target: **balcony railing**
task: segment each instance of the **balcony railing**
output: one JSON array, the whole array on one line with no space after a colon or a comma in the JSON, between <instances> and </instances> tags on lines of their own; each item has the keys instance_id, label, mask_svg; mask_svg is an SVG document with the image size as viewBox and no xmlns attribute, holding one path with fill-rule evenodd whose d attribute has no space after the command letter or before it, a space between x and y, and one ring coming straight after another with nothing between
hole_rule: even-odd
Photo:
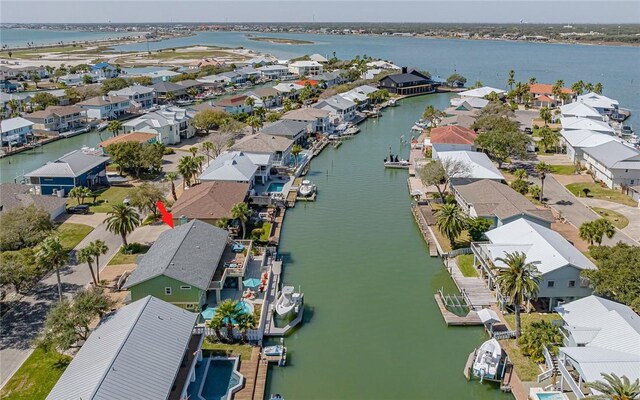
<instances>
[{"instance_id":1,"label":"balcony railing","mask_svg":"<svg viewBox=\"0 0 640 400\"><path fill-rule=\"evenodd\" d=\"M227 277L243 277L246 271L247 265L251 258L253 242L251 241L240 241L243 242L250 242L246 250L246 256L244 259L241 267L225 267L222 275L219 280L211 281L209 286L209 290L215 290L222 289L225 281Z\"/></svg>"},{"instance_id":2,"label":"balcony railing","mask_svg":"<svg viewBox=\"0 0 640 400\"><path fill-rule=\"evenodd\" d=\"M579 383L575 381L572 375L564 364L564 360L558 363L558 369L560 372L562 377L568 384L570 388L573 392L576 395L577 399L581 399L586 398L580 387Z\"/></svg>"}]
</instances>

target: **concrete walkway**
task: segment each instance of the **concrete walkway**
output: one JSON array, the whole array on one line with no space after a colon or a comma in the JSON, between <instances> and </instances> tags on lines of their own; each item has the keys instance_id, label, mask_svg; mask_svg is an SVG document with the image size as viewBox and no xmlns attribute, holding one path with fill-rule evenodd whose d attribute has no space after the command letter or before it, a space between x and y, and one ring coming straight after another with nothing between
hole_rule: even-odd
<instances>
[{"instance_id":1,"label":"concrete walkway","mask_svg":"<svg viewBox=\"0 0 640 400\"><path fill-rule=\"evenodd\" d=\"M579 201L589 208L595 207L608 209L619 213L625 216L629 220L629 224L620 231L622 232L637 242L640 242L640 207L632 207L625 205L605 200L590 198L578 198Z\"/></svg>"}]
</instances>

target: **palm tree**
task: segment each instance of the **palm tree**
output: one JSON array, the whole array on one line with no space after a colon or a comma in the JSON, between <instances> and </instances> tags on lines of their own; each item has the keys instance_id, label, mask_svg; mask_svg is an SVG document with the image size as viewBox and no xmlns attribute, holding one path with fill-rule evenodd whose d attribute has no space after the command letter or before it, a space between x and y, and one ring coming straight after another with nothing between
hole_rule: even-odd
<instances>
[{"instance_id":1,"label":"palm tree","mask_svg":"<svg viewBox=\"0 0 640 400\"><path fill-rule=\"evenodd\" d=\"M11 112L11 116L17 115L20 106L19 102L15 99L12 99L7 102L7 106L10 108Z\"/></svg>"},{"instance_id":2,"label":"palm tree","mask_svg":"<svg viewBox=\"0 0 640 400\"><path fill-rule=\"evenodd\" d=\"M243 234L243 240L246 236L246 223L248 219L252 212L249 208L247 204L243 202L233 205L231 212L232 218L237 219L241 222Z\"/></svg>"},{"instance_id":3,"label":"palm tree","mask_svg":"<svg viewBox=\"0 0 640 400\"><path fill-rule=\"evenodd\" d=\"M164 177L164 180L170 183L172 196L175 202L177 199L177 197L175 189L175 185L174 181L178 178L178 173L176 172L167 172Z\"/></svg>"},{"instance_id":4,"label":"palm tree","mask_svg":"<svg viewBox=\"0 0 640 400\"><path fill-rule=\"evenodd\" d=\"M202 148L205 152L207 156L207 162L209 163L211 158L210 153L215 147L214 143L213 143L210 141L206 141L202 143Z\"/></svg>"},{"instance_id":5,"label":"palm tree","mask_svg":"<svg viewBox=\"0 0 640 400\"><path fill-rule=\"evenodd\" d=\"M465 216L457 204L452 203L450 204L444 204L434 212L434 215L437 219L436 224L440 232L446 236L449 239L452 249L455 245L455 240L462 232L464 228L466 220Z\"/></svg>"},{"instance_id":6,"label":"palm tree","mask_svg":"<svg viewBox=\"0 0 640 400\"><path fill-rule=\"evenodd\" d=\"M114 120L108 123L107 130L112 133L114 137L117 136L120 131L123 127L122 121Z\"/></svg>"},{"instance_id":7,"label":"palm tree","mask_svg":"<svg viewBox=\"0 0 640 400\"><path fill-rule=\"evenodd\" d=\"M250 97L247 97L244 103L247 107L252 109L255 104L255 102L254 98Z\"/></svg>"},{"instance_id":8,"label":"palm tree","mask_svg":"<svg viewBox=\"0 0 640 400\"><path fill-rule=\"evenodd\" d=\"M257 129L260 129L263 125L261 118L256 115L249 117L246 122L251 128L252 132L253 135Z\"/></svg>"},{"instance_id":9,"label":"palm tree","mask_svg":"<svg viewBox=\"0 0 640 400\"><path fill-rule=\"evenodd\" d=\"M108 252L109 248L103 240L98 239L90 243L92 254L95 258L96 268L96 277L99 284L100 280L100 267L99 260L100 256L104 255Z\"/></svg>"},{"instance_id":10,"label":"palm tree","mask_svg":"<svg viewBox=\"0 0 640 400\"><path fill-rule=\"evenodd\" d=\"M596 239L597 235L596 228L592 221L590 222L586 222L581 225L579 229L579 234L580 238L586 241L591 245L593 245Z\"/></svg>"},{"instance_id":11,"label":"palm tree","mask_svg":"<svg viewBox=\"0 0 640 400\"><path fill-rule=\"evenodd\" d=\"M599 82L595 84L593 88L593 91L598 94L602 94L603 90L603 86L601 82L600 84Z\"/></svg>"},{"instance_id":12,"label":"palm tree","mask_svg":"<svg viewBox=\"0 0 640 400\"><path fill-rule=\"evenodd\" d=\"M222 336L220 330L222 328L223 324L223 319L216 312L216 314L207 324L208 327L214 330L216 337L217 341L222 341Z\"/></svg>"},{"instance_id":13,"label":"palm tree","mask_svg":"<svg viewBox=\"0 0 640 400\"><path fill-rule=\"evenodd\" d=\"M528 301L536 297L539 290L539 285L541 281L541 276L535 264L526 260L526 254L522 252L515 252L513 253L507 253L505 258L500 257L495 260L506 264L506 268L500 268L496 281L501 293L510 298L514 306L516 329L516 338L519 338L521 333L521 327L520 306L524 300Z\"/></svg>"},{"instance_id":14,"label":"palm tree","mask_svg":"<svg viewBox=\"0 0 640 400\"><path fill-rule=\"evenodd\" d=\"M83 263L87 263L90 270L93 282L96 287L98 286L98 282L92 265L93 259L94 261L91 247L90 245L86 247L79 250L76 254L77 261Z\"/></svg>"},{"instance_id":15,"label":"palm tree","mask_svg":"<svg viewBox=\"0 0 640 400\"><path fill-rule=\"evenodd\" d=\"M191 146L188 150L192 155L193 156L195 157L196 156L198 152L198 148L194 146L192 148Z\"/></svg>"},{"instance_id":16,"label":"palm tree","mask_svg":"<svg viewBox=\"0 0 640 400\"><path fill-rule=\"evenodd\" d=\"M529 79L529 84L535 84L537 80L537 78L536 77L532 77L530 78Z\"/></svg>"},{"instance_id":17,"label":"palm tree","mask_svg":"<svg viewBox=\"0 0 640 400\"><path fill-rule=\"evenodd\" d=\"M547 124L551 121L551 117L552 117L550 109L547 107L542 107L539 111L539 115L542 120L544 121L545 127L549 125Z\"/></svg>"},{"instance_id":18,"label":"palm tree","mask_svg":"<svg viewBox=\"0 0 640 400\"><path fill-rule=\"evenodd\" d=\"M104 221L107 225L107 229L114 234L118 234L122 237L123 246L127 247L127 241L126 239L127 235L134 231L136 227L140 225L140 218L137 212L130 206L123 204L117 204L112 207L112 210L107 213L109 216Z\"/></svg>"},{"instance_id":19,"label":"palm tree","mask_svg":"<svg viewBox=\"0 0 640 400\"><path fill-rule=\"evenodd\" d=\"M514 176L519 180L526 180L528 176L527 171L524 169L518 169L514 172Z\"/></svg>"},{"instance_id":20,"label":"palm tree","mask_svg":"<svg viewBox=\"0 0 640 400\"><path fill-rule=\"evenodd\" d=\"M191 178L197 173L198 169L197 163L194 157L190 156L183 156L178 163L177 170L179 174L183 176L183 189L185 185L190 186Z\"/></svg>"},{"instance_id":21,"label":"palm tree","mask_svg":"<svg viewBox=\"0 0 640 400\"><path fill-rule=\"evenodd\" d=\"M48 269L53 268L55 269L58 287L59 302L63 300L62 287L60 275L60 268L68 261L69 255L69 251L62 246L59 237L55 236L48 236L39 246L36 255L36 262L40 264L40 266Z\"/></svg>"},{"instance_id":22,"label":"palm tree","mask_svg":"<svg viewBox=\"0 0 640 400\"><path fill-rule=\"evenodd\" d=\"M508 76L507 84L510 86L510 90L513 90L513 85L515 82L515 78L514 80L515 75L515 71L513 69L509 71Z\"/></svg>"},{"instance_id":23,"label":"palm tree","mask_svg":"<svg viewBox=\"0 0 640 400\"><path fill-rule=\"evenodd\" d=\"M544 192L544 182L547 173L551 172L551 169L549 165L542 161L535 166L536 171L539 172L539 175L541 182L540 194L539 201L542 202L544 197L543 190Z\"/></svg>"},{"instance_id":24,"label":"palm tree","mask_svg":"<svg viewBox=\"0 0 640 400\"><path fill-rule=\"evenodd\" d=\"M241 313L236 319L238 328L240 331L242 336L242 340L245 344L248 341L247 336L247 331L251 329L255 329L257 324L256 317L252 314Z\"/></svg>"},{"instance_id":25,"label":"palm tree","mask_svg":"<svg viewBox=\"0 0 640 400\"><path fill-rule=\"evenodd\" d=\"M598 219L592 222L596 234L594 239L598 244L600 246L605 235L610 239L615 235L616 231L615 227L610 220L603 218Z\"/></svg>"},{"instance_id":26,"label":"palm tree","mask_svg":"<svg viewBox=\"0 0 640 400\"><path fill-rule=\"evenodd\" d=\"M423 119L429 122L429 127L431 128L435 127L439 120L447 114L437 109L432 105L428 105L425 109L422 115Z\"/></svg>"},{"instance_id":27,"label":"palm tree","mask_svg":"<svg viewBox=\"0 0 640 400\"><path fill-rule=\"evenodd\" d=\"M234 321L236 321L241 311L238 308L238 302L227 299L220 303L216 309L216 317L219 317L226 327L227 333L227 340L232 343L233 340L233 329Z\"/></svg>"},{"instance_id":28,"label":"palm tree","mask_svg":"<svg viewBox=\"0 0 640 400\"><path fill-rule=\"evenodd\" d=\"M196 163L198 170L199 174L203 172L203 166L205 161L205 157L203 155L199 155L194 157L194 162ZM197 182L197 177L196 180Z\"/></svg>"},{"instance_id":29,"label":"palm tree","mask_svg":"<svg viewBox=\"0 0 640 400\"><path fill-rule=\"evenodd\" d=\"M216 226L222 229L227 229L229 224L229 219L227 218L222 218L216 221Z\"/></svg>"},{"instance_id":30,"label":"palm tree","mask_svg":"<svg viewBox=\"0 0 640 400\"><path fill-rule=\"evenodd\" d=\"M294 145L293 145L290 151L291 153L294 157L295 166L297 169L298 163L298 155L302 152L302 148L300 145L296 144Z\"/></svg>"},{"instance_id":31,"label":"palm tree","mask_svg":"<svg viewBox=\"0 0 640 400\"><path fill-rule=\"evenodd\" d=\"M636 400L640 399L640 379L637 379L632 383L629 378L625 376L620 377L613 373L609 374L602 373L603 381L598 381L586 383L585 386L602 394L585 397L586 399L593 400Z\"/></svg>"}]
</instances>

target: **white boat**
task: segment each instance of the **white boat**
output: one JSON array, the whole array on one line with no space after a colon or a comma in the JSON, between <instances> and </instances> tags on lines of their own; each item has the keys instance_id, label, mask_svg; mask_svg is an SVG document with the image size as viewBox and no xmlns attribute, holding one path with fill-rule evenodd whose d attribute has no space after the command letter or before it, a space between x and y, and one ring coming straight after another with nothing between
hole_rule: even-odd
<instances>
[{"instance_id":1,"label":"white boat","mask_svg":"<svg viewBox=\"0 0 640 400\"><path fill-rule=\"evenodd\" d=\"M273 346L268 346L264 347L263 352L264 356L282 356L284 353L284 346L280 345L275 345Z\"/></svg>"},{"instance_id":2,"label":"white boat","mask_svg":"<svg viewBox=\"0 0 640 400\"><path fill-rule=\"evenodd\" d=\"M284 396L283 398L280 394L274 394L272 395L271 395L269 400L284 400Z\"/></svg>"},{"instance_id":3,"label":"white boat","mask_svg":"<svg viewBox=\"0 0 640 400\"><path fill-rule=\"evenodd\" d=\"M285 316L293 311L297 312L299 307L302 302L302 294L294 292L295 290L293 286L284 286L277 300L275 308L276 313L280 316Z\"/></svg>"},{"instance_id":4,"label":"white boat","mask_svg":"<svg viewBox=\"0 0 640 400\"><path fill-rule=\"evenodd\" d=\"M347 128L343 135L347 136L349 135L353 135L357 134L360 130L360 129L358 126L352 125L348 128Z\"/></svg>"},{"instance_id":5,"label":"white boat","mask_svg":"<svg viewBox=\"0 0 640 400\"><path fill-rule=\"evenodd\" d=\"M85 126L77 129L59 133L60 136L66 138L72 137L80 134L89 132L92 128L89 126Z\"/></svg>"},{"instance_id":6,"label":"white boat","mask_svg":"<svg viewBox=\"0 0 640 400\"><path fill-rule=\"evenodd\" d=\"M315 184L308 180L303 180L298 190L299 194L304 197L308 197L315 193L317 189Z\"/></svg>"},{"instance_id":7,"label":"white boat","mask_svg":"<svg viewBox=\"0 0 640 400\"><path fill-rule=\"evenodd\" d=\"M500 345L496 339L492 338L482 344L476 353L473 365L473 375L480 378L481 383L485 379L494 380L498 379L500 373L499 369L502 359L502 350Z\"/></svg>"},{"instance_id":8,"label":"white boat","mask_svg":"<svg viewBox=\"0 0 640 400\"><path fill-rule=\"evenodd\" d=\"M96 125L96 130L99 132L105 130L108 126L108 122L103 122Z\"/></svg>"},{"instance_id":9,"label":"white boat","mask_svg":"<svg viewBox=\"0 0 640 400\"><path fill-rule=\"evenodd\" d=\"M388 102L388 106L393 107L397 106L398 105L396 99L390 99Z\"/></svg>"},{"instance_id":10,"label":"white boat","mask_svg":"<svg viewBox=\"0 0 640 400\"><path fill-rule=\"evenodd\" d=\"M430 126L430 122L422 119L419 119L419 120L415 122L414 126L417 127L424 129L428 128Z\"/></svg>"},{"instance_id":11,"label":"white boat","mask_svg":"<svg viewBox=\"0 0 640 400\"><path fill-rule=\"evenodd\" d=\"M385 168L396 169L408 169L412 163L406 160L400 160L398 161L386 161L384 164Z\"/></svg>"},{"instance_id":12,"label":"white boat","mask_svg":"<svg viewBox=\"0 0 640 400\"><path fill-rule=\"evenodd\" d=\"M331 140L338 140L340 139L340 135L334 134L332 134L328 136L328 139Z\"/></svg>"}]
</instances>

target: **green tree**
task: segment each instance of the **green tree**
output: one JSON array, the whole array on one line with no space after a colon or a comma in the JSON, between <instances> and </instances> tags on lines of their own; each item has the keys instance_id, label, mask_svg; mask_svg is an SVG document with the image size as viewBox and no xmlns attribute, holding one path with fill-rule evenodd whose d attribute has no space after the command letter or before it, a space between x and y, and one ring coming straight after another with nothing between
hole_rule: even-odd
<instances>
[{"instance_id":1,"label":"green tree","mask_svg":"<svg viewBox=\"0 0 640 400\"><path fill-rule=\"evenodd\" d=\"M528 174L526 170L524 169L516 169L515 173L514 171L514 176L519 180L525 180L528 178Z\"/></svg>"},{"instance_id":2,"label":"green tree","mask_svg":"<svg viewBox=\"0 0 640 400\"><path fill-rule=\"evenodd\" d=\"M31 103L37 105L43 109L47 108L49 106L54 106L59 104L59 99L50 93L44 92L40 92L32 96Z\"/></svg>"},{"instance_id":3,"label":"green tree","mask_svg":"<svg viewBox=\"0 0 640 400\"><path fill-rule=\"evenodd\" d=\"M107 94L112 91L115 91L123 89L129 86L131 86L130 82L126 79L119 77L115 78L107 79L102 82L101 87L102 94Z\"/></svg>"},{"instance_id":4,"label":"green tree","mask_svg":"<svg viewBox=\"0 0 640 400\"><path fill-rule=\"evenodd\" d=\"M294 158L295 168L297 168L298 164L298 157L301 152L302 152L302 148L300 145L296 144L294 145L293 145L290 151L290 152Z\"/></svg>"},{"instance_id":5,"label":"green tree","mask_svg":"<svg viewBox=\"0 0 640 400\"><path fill-rule=\"evenodd\" d=\"M618 242L615 246L594 246L590 247L590 255L594 260L598 268L591 270L584 270L581 274L590 280L591 284L594 288L594 294L600 295L625 304L635 309L636 313L640 311L640 276L640 246L631 246L622 242Z\"/></svg>"},{"instance_id":6,"label":"green tree","mask_svg":"<svg viewBox=\"0 0 640 400\"><path fill-rule=\"evenodd\" d=\"M515 82L515 72L514 70L510 70L508 74L507 86L508 85L510 86L510 90L513 90L513 86Z\"/></svg>"},{"instance_id":7,"label":"green tree","mask_svg":"<svg viewBox=\"0 0 640 400\"><path fill-rule=\"evenodd\" d=\"M122 130L123 126L122 122L118 120L114 120L109 122L106 129L112 133L114 137L118 135L121 130Z\"/></svg>"},{"instance_id":8,"label":"green tree","mask_svg":"<svg viewBox=\"0 0 640 400\"><path fill-rule=\"evenodd\" d=\"M206 141L202 143L202 148L205 152L207 156L207 162L209 163L211 159L211 152L214 150L215 146L213 142L209 141Z\"/></svg>"},{"instance_id":9,"label":"green tree","mask_svg":"<svg viewBox=\"0 0 640 400\"><path fill-rule=\"evenodd\" d=\"M96 277L98 282L100 282L100 257L107 254L109 248L106 243L102 240L96 239L89 244L90 249L92 254L95 258L96 272Z\"/></svg>"},{"instance_id":10,"label":"green tree","mask_svg":"<svg viewBox=\"0 0 640 400\"><path fill-rule=\"evenodd\" d=\"M96 287L98 286L98 281L95 273L93 267L93 263L94 259L92 250L90 245L77 251L76 256L78 262L83 263L87 263L90 270L93 282Z\"/></svg>"},{"instance_id":11,"label":"green tree","mask_svg":"<svg viewBox=\"0 0 640 400\"><path fill-rule=\"evenodd\" d=\"M274 122L280 119L281 118L281 114L277 112L272 112L268 114L267 113L266 118L267 122Z\"/></svg>"},{"instance_id":12,"label":"green tree","mask_svg":"<svg viewBox=\"0 0 640 400\"><path fill-rule=\"evenodd\" d=\"M440 119L446 116L446 113L437 109L432 105L428 105L425 109L422 115L422 119L429 122L429 127L431 128L436 126Z\"/></svg>"},{"instance_id":13,"label":"green tree","mask_svg":"<svg viewBox=\"0 0 640 400\"><path fill-rule=\"evenodd\" d=\"M127 247L127 241L126 239L127 235L134 231L140 224L140 218L137 212L131 207L124 204L113 205L112 210L108 212L108 216L104 221L107 225L107 230L115 234L119 234L122 238L123 246Z\"/></svg>"},{"instance_id":14,"label":"green tree","mask_svg":"<svg viewBox=\"0 0 640 400\"><path fill-rule=\"evenodd\" d=\"M7 211L3 211L0 215L0 250L4 251L11 250L17 250L26 247L31 247L41 242L44 238L48 236L55 227L47 211L34 205L16 207Z\"/></svg>"},{"instance_id":15,"label":"green tree","mask_svg":"<svg viewBox=\"0 0 640 400\"><path fill-rule=\"evenodd\" d=\"M521 324L520 307L524 300L528 301L535 298L539 290L539 285L542 278L537 268L534 263L527 262L525 253L521 252L516 252L512 253L506 253L506 256L495 259L504 264L506 268L498 268L499 273L496 279L496 282L503 296L508 296L514 306L516 329L516 338L518 339L521 334Z\"/></svg>"},{"instance_id":16,"label":"green tree","mask_svg":"<svg viewBox=\"0 0 640 400\"><path fill-rule=\"evenodd\" d=\"M237 219L241 222L243 235L243 238L245 238L247 233L246 228L246 222L248 221L248 217L253 213L246 203L242 202L234 205L231 210L231 214L232 218Z\"/></svg>"},{"instance_id":17,"label":"green tree","mask_svg":"<svg viewBox=\"0 0 640 400\"><path fill-rule=\"evenodd\" d=\"M455 241L464 229L466 221L466 217L457 204L452 203L448 204L444 204L439 208L435 210L434 215L436 218L436 225L440 232L448 238L453 249L455 246Z\"/></svg>"},{"instance_id":18,"label":"green tree","mask_svg":"<svg viewBox=\"0 0 640 400\"><path fill-rule=\"evenodd\" d=\"M255 115L253 116L252 116L247 119L247 123L251 128L252 135L253 134L255 134L256 130L260 129L263 125L261 118Z\"/></svg>"},{"instance_id":19,"label":"green tree","mask_svg":"<svg viewBox=\"0 0 640 400\"><path fill-rule=\"evenodd\" d=\"M588 396L585 399L594 400L636 400L640 399L640 379L637 379L632 383L629 378L625 376L620 377L613 373L611 374L602 373L603 381L588 382L585 385L589 388L600 393L601 394Z\"/></svg>"},{"instance_id":20,"label":"green tree","mask_svg":"<svg viewBox=\"0 0 640 400\"><path fill-rule=\"evenodd\" d=\"M30 75L31 80L34 82L36 89L38 89L38 84L41 79L38 73L34 71Z\"/></svg>"},{"instance_id":21,"label":"green tree","mask_svg":"<svg viewBox=\"0 0 640 400\"><path fill-rule=\"evenodd\" d=\"M11 110L11 117L18 116L19 116L19 111L21 111L21 106L19 102L15 99L11 99L6 103L7 107Z\"/></svg>"},{"instance_id":22,"label":"green tree","mask_svg":"<svg viewBox=\"0 0 640 400\"><path fill-rule=\"evenodd\" d=\"M218 341L222 341L222 336L220 330L224 325L223 320L218 313L217 315L216 313L212 319L207 322L207 327L213 329L215 333L217 342Z\"/></svg>"},{"instance_id":23,"label":"green tree","mask_svg":"<svg viewBox=\"0 0 640 400\"><path fill-rule=\"evenodd\" d=\"M177 197L175 187L175 181L178 177L179 176L177 172L167 172L164 177L164 180L170 183L170 185L172 196L174 201L177 201Z\"/></svg>"},{"instance_id":24,"label":"green tree","mask_svg":"<svg viewBox=\"0 0 640 400\"><path fill-rule=\"evenodd\" d=\"M596 228L592 221L586 222L581 225L579 229L579 234L580 238L586 241L591 245L593 245L596 239L597 235Z\"/></svg>"},{"instance_id":25,"label":"green tree","mask_svg":"<svg viewBox=\"0 0 640 400\"><path fill-rule=\"evenodd\" d=\"M608 220L604 218L601 218L590 222L586 222L581 225L579 231L580 237L584 240L588 241L590 245L594 245L595 242L600 246L605 236L611 238L615 235L616 231L615 226Z\"/></svg>"},{"instance_id":26,"label":"green tree","mask_svg":"<svg viewBox=\"0 0 640 400\"><path fill-rule=\"evenodd\" d=\"M533 198L538 199L540 198L541 191L540 186L536 185L531 185L529 188L529 193Z\"/></svg>"},{"instance_id":27,"label":"green tree","mask_svg":"<svg viewBox=\"0 0 640 400\"><path fill-rule=\"evenodd\" d=\"M473 241L479 241L483 239L486 232L491 228L492 224L490 220L480 217L475 218L469 218L466 222L466 226L469 233Z\"/></svg>"},{"instance_id":28,"label":"green tree","mask_svg":"<svg viewBox=\"0 0 640 400\"><path fill-rule=\"evenodd\" d=\"M231 119L231 115L223 111L219 110L202 110L195 114L193 121L193 125L198 129L207 131L211 130L216 129L222 125L227 120Z\"/></svg>"},{"instance_id":29,"label":"green tree","mask_svg":"<svg viewBox=\"0 0 640 400\"><path fill-rule=\"evenodd\" d=\"M546 178L546 175L551 172L551 167L543 161L541 161L535 166L535 170L538 172L541 183L541 185L539 197L539 201L542 202L544 198L544 182Z\"/></svg>"},{"instance_id":30,"label":"green tree","mask_svg":"<svg viewBox=\"0 0 640 400\"><path fill-rule=\"evenodd\" d=\"M32 289L35 284L45 271L41 264L36 263L34 251L30 248L26 248L18 251L6 251L0 252L0 285L6 287L11 285L18 294L23 294Z\"/></svg>"},{"instance_id":31,"label":"green tree","mask_svg":"<svg viewBox=\"0 0 640 400\"><path fill-rule=\"evenodd\" d=\"M38 246L36 254L36 262L41 267L47 269L53 268L56 273L58 288L59 301L63 300L62 286L60 274L60 270L67 262L69 258L69 251L61 244L60 239L56 236L49 236L43 240L41 244Z\"/></svg>"},{"instance_id":32,"label":"green tree","mask_svg":"<svg viewBox=\"0 0 640 400\"><path fill-rule=\"evenodd\" d=\"M579 80L571 86L571 90L578 95L582 95L584 92L585 87L585 83L581 80Z\"/></svg>"},{"instance_id":33,"label":"green tree","mask_svg":"<svg viewBox=\"0 0 640 400\"><path fill-rule=\"evenodd\" d=\"M139 168L145 169L145 170L158 173L162 171L163 158L166 147L162 144L158 142L153 143L143 143L140 147L140 161ZM136 170L136 176L139 176L139 170Z\"/></svg>"},{"instance_id":34,"label":"green tree","mask_svg":"<svg viewBox=\"0 0 640 400\"><path fill-rule=\"evenodd\" d=\"M131 85L136 84L144 86L151 86L153 83L151 77L145 76L141 76L137 77L129 78L128 80Z\"/></svg>"},{"instance_id":35,"label":"green tree","mask_svg":"<svg viewBox=\"0 0 640 400\"><path fill-rule=\"evenodd\" d=\"M465 77L457 73L455 73L448 77L447 82L448 86L453 86L457 83L461 83L463 87L466 84L467 80Z\"/></svg>"},{"instance_id":36,"label":"green tree","mask_svg":"<svg viewBox=\"0 0 640 400\"><path fill-rule=\"evenodd\" d=\"M85 198L90 196L92 191L88 188L81 186L76 186L71 189L68 194L69 197L76 198L78 204L84 204L84 202Z\"/></svg>"},{"instance_id":37,"label":"green tree","mask_svg":"<svg viewBox=\"0 0 640 400\"><path fill-rule=\"evenodd\" d=\"M512 157L522 157L526 154L526 150L529 143L529 137L525 134L519 131L516 124L502 117L490 117L494 120L491 127L488 131L482 132L476 137L476 144L481 148L487 151L492 158L498 163L498 167L502 168L503 163L508 159Z\"/></svg>"},{"instance_id":38,"label":"green tree","mask_svg":"<svg viewBox=\"0 0 640 400\"><path fill-rule=\"evenodd\" d=\"M177 170L183 178L183 189L185 185L190 186L191 180L193 177L195 181L195 177L198 171L198 167L197 162L193 156L183 156L179 161L177 168Z\"/></svg>"},{"instance_id":39,"label":"green tree","mask_svg":"<svg viewBox=\"0 0 640 400\"><path fill-rule=\"evenodd\" d=\"M552 117L552 115L551 110L547 107L544 107L540 108L539 113L540 118L544 121L544 125L546 128L551 121Z\"/></svg>"},{"instance_id":40,"label":"green tree","mask_svg":"<svg viewBox=\"0 0 640 400\"><path fill-rule=\"evenodd\" d=\"M283 110L285 113L292 110L293 106L292 100L288 98L283 101Z\"/></svg>"},{"instance_id":41,"label":"green tree","mask_svg":"<svg viewBox=\"0 0 640 400\"><path fill-rule=\"evenodd\" d=\"M85 74L84 76L83 74L82 80L83 84L88 85L93 83L93 78L89 75Z\"/></svg>"},{"instance_id":42,"label":"green tree","mask_svg":"<svg viewBox=\"0 0 640 400\"><path fill-rule=\"evenodd\" d=\"M558 344L563 342L563 337L559 327L551 322L543 320L531 323L524 331L518 342L521 352L528 357L535 363L543 363L545 360L543 349L548 348L552 354L557 354Z\"/></svg>"},{"instance_id":43,"label":"green tree","mask_svg":"<svg viewBox=\"0 0 640 400\"><path fill-rule=\"evenodd\" d=\"M77 88L71 87L65 89L65 97L69 100L70 104L74 104L80 101L82 97L80 93Z\"/></svg>"},{"instance_id":44,"label":"green tree","mask_svg":"<svg viewBox=\"0 0 640 400\"><path fill-rule=\"evenodd\" d=\"M242 337L242 341L245 343L248 342L247 335L247 331L256 328L257 324L256 317L252 314L240 313L237 318L238 329L241 333Z\"/></svg>"},{"instance_id":45,"label":"green tree","mask_svg":"<svg viewBox=\"0 0 640 400\"><path fill-rule=\"evenodd\" d=\"M144 213L150 213L155 216L159 215L156 202L165 200L165 188L160 184L148 182L145 182L129 191L130 204Z\"/></svg>"},{"instance_id":46,"label":"green tree","mask_svg":"<svg viewBox=\"0 0 640 400\"><path fill-rule=\"evenodd\" d=\"M555 130L553 130L545 126L538 132L541 138L540 143L544 146L545 152L549 152L549 150L555 150L559 142L559 133Z\"/></svg>"},{"instance_id":47,"label":"green tree","mask_svg":"<svg viewBox=\"0 0 640 400\"><path fill-rule=\"evenodd\" d=\"M233 342L233 331L234 321L236 321L241 312L240 312L237 301L233 301L230 299L226 299L219 304L216 308L216 315L222 320L226 327L227 333L227 341Z\"/></svg>"},{"instance_id":48,"label":"green tree","mask_svg":"<svg viewBox=\"0 0 640 400\"><path fill-rule=\"evenodd\" d=\"M125 170L133 171L137 173L142 166L142 160L141 145L136 142L124 142L122 143L116 143L109 145L106 149L112 160L118 167L119 173L122 175Z\"/></svg>"},{"instance_id":49,"label":"green tree","mask_svg":"<svg viewBox=\"0 0 640 400\"><path fill-rule=\"evenodd\" d=\"M602 94L603 90L603 85L599 82L595 84L593 88L593 92L597 93L598 94Z\"/></svg>"},{"instance_id":50,"label":"green tree","mask_svg":"<svg viewBox=\"0 0 640 400\"><path fill-rule=\"evenodd\" d=\"M418 176L425 186L435 186L443 203L444 203L444 193L448 187L449 178L463 178L468 176L470 172L470 166L458 160L448 159L441 160L437 159L425 164L417 169Z\"/></svg>"},{"instance_id":51,"label":"green tree","mask_svg":"<svg viewBox=\"0 0 640 400\"><path fill-rule=\"evenodd\" d=\"M517 192L523 195L527 194L529 190L529 182L526 181L522 179L517 179L512 182L511 183L511 188Z\"/></svg>"}]
</instances>

